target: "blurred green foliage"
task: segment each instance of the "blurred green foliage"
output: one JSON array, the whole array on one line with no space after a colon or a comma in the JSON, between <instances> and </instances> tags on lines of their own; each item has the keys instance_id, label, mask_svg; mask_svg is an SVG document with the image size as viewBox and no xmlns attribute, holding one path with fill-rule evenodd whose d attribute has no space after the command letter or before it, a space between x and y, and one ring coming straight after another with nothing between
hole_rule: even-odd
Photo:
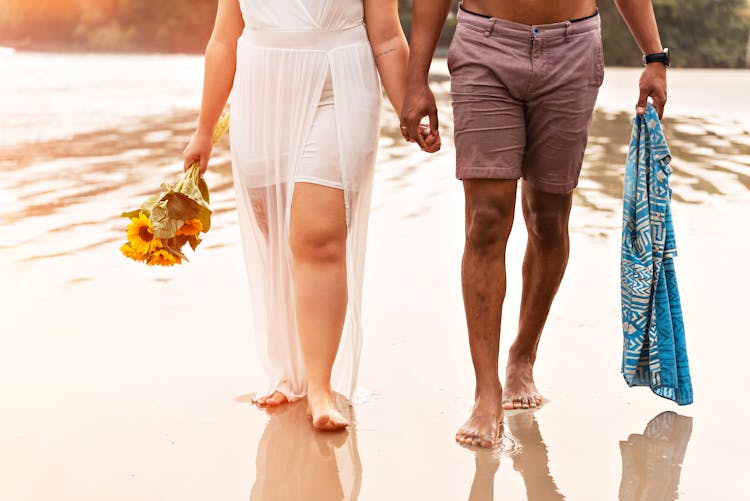
<instances>
[{"instance_id":1,"label":"blurred green foliage","mask_svg":"<svg viewBox=\"0 0 750 501\"><path fill-rule=\"evenodd\" d=\"M750 25L747 0L653 0L655 13L659 26L662 44L672 51L674 65L684 67L741 67L745 65L748 42L748 32ZM603 31L602 35L606 61L610 65L640 65L640 52L618 12L613 0L598 3L602 17Z\"/></svg>"},{"instance_id":2,"label":"blurred green foliage","mask_svg":"<svg viewBox=\"0 0 750 501\"><path fill-rule=\"evenodd\" d=\"M63 50L201 52L204 48L213 24L217 0L0 0L0 44L32 49ZM663 43L672 49L676 66L697 67L744 67L748 46L748 28L750 24L750 11L748 0L653 0ZM640 65L640 52L611 0L599 2L603 26L603 39L607 65ZM443 50L450 43L455 27L458 1L454 0L452 12L448 19L440 41ZM411 21L411 0L398 0L402 24L408 37Z\"/></svg>"},{"instance_id":3,"label":"blurred green foliage","mask_svg":"<svg viewBox=\"0 0 750 501\"><path fill-rule=\"evenodd\" d=\"M191 52L200 52L204 49L213 25L217 0L32 0L0 0L0 43L23 48L53 50L138 51Z\"/></svg>"}]
</instances>

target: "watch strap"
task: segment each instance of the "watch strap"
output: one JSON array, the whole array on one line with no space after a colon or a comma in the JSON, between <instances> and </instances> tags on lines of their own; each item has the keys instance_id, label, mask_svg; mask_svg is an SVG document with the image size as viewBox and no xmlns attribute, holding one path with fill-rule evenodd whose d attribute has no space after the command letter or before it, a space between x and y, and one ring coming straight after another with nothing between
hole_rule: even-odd
<instances>
[{"instance_id":1,"label":"watch strap","mask_svg":"<svg viewBox=\"0 0 750 501\"><path fill-rule=\"evenodd\" d=\"M668 67L671 65L670 56L667 48L664 51L645 55L642 58L643 64L648 64L657 62L661 62Z\"/></svg>"}]
</instances>

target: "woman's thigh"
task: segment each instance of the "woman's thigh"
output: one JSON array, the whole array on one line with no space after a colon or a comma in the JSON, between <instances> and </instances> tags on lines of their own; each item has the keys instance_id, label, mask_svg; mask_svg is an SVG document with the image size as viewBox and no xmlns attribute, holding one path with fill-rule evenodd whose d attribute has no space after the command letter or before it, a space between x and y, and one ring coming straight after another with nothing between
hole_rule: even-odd
<instances>
[{"instance_id":1,"label":"woman's thigh","mask_svg":"<svg viewBox=\"0 0 750 501\"><path fill-rule=\"evenodd\" d=\"M293 256L297 258L305 256L328 260L336 260L345 258L345 244L347 235L346 216L343 190L322 185L298 181L295 185L291 206L290 225L290 237L289 241Z\"/></svg>"}]
</instances>

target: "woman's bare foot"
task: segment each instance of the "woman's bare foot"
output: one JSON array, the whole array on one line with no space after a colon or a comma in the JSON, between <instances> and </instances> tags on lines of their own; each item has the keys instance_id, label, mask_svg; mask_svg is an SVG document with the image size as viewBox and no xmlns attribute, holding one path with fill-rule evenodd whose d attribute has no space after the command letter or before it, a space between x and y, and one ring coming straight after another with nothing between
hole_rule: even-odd
<instances>
[{"instance_id":1,"label":"woman's bare foot","mask_svg":"<svg viewBox=\"0 0 750 501\"><path fill-rule=\"evenodd\" d=\"M308 415L312 422L313 428L318 431L337 431L345 429L350 423L338 410L335 403L330 389L326 391L312 391L308 390Z\"/></svg>"},{"instance_id":2,"label":"woman's bare foot","mask_svg":"<svg viewBox=\"0 0 750 501\"><path fill-rule=\"evenodd\" d=\"M509 360L506 373L506 380L504 388L503 403L503 408L507 410L518 409L526 409L539 407L542 402L542 397L536 387L533 378L533 362L526 361L522 362L517 362Z\"/></svg>"},{"instance_id":3,"label":"woman's bare foot","mask_svg":"<svg viewBox=\"0 0 750 501\"><path fill-rule=\"evenodd\" d=\"M277 407L284 404L288 403L288 398L282 393L276 390L273 394L258 398L253 401L258 407L266 408L267 407Z\"/></svg>"},{"instance_id":4,"label":"woman's bare foot","mask_svg":"<svg viewBox=\"0 0 750 501\"><path fill-rule=\"evenodd\" d=\"M503 414L503 409L500 403L500 392L494 397L485 398L480 395L476 398L474 407L470 417L462 427L457 432L455 438L458 443L465 445L477 446L487 448L491 448L496 444L499 437L502 426Z\"/></svg>"}]
</instances>

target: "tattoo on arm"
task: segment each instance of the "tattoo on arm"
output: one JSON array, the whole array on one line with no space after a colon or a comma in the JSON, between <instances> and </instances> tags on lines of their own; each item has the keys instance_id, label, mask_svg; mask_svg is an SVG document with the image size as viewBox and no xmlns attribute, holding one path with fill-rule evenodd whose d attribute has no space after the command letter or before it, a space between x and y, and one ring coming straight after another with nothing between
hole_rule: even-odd
<instances>
[{"instance_id":1,"label":"tattoo on arm","mask_svg":"<svg viewBox=\"0 0 750 501\"><path fill-rule=\"evenodd\" d=\"M380 50L374 54L375 58L377 58L392 52L396 51L397 49L393 47L388 47L390 48L384 48Z\"/></svg>"}]
</instances>

